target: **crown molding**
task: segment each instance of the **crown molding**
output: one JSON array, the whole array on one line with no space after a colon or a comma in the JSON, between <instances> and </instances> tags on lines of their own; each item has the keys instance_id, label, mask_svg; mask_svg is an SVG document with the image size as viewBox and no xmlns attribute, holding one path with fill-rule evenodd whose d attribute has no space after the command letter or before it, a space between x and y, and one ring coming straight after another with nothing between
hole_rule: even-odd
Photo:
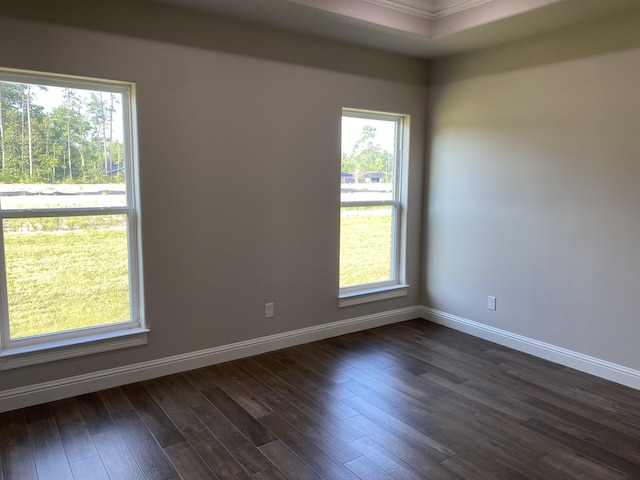
<instances>
[{"instance_id":1,"label":"crown molding","mask_svg":"<svg viewBox=\"0 0 640 480\"><path fill-rule=\"evenodd\" d=\"M424 8L418 8L419 0L285 0L287 3L307 7L312 9L377 26L389 28L401 32L416 35L428 40L433 40L529 12L545 6L560 3L565 0L438 0L425 1Z\"/></svg>"},{"instance_id":2,"label":"crown molding","mask_svg":"<svg viewBox=\"0 0 640 480\"><path fill-rule=\"evenodd\" d=\"M361 1L374 4L408 14L425 18L434 21L439 19L477 6L494 0L460 0L453 2L450 1L442 6L438 6L437 2L426 2L425 6L419 8L406 2L402 2L395 0L361 0Z\"/></svg>"}]
</instances>

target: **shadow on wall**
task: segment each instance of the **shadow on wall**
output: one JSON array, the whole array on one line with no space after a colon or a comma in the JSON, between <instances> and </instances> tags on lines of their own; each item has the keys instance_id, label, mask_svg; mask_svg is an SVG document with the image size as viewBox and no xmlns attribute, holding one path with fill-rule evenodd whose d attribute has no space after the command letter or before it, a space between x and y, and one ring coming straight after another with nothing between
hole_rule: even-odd
<instances>
[{"instance_id":1,"label":"shadow on wall","mask_svg":"<svg viewBox=\"0 0 640 480\"><path fill-rule=\"evenodd\" d=\"M427 84L427 61L416 59L307 35L294 33L196 11L190 11L156 3L152 4L133 0L68 0L62 3L45 0L0 1L0 16L32 20L169 43L320 68L422 86Z\"/></svg>"},{"instance_id":2,"label":"shadow on wall","mask_svg":"<svg viewBox=\"0 0 640 480\"><path fill-rule=\"evenodd\" d=\"M618 14L600 19L533 39L529 39L489 50L450 57L432 62L429 77L429 86L436 86L454 81L459 81L540 66L596 56L626 50L640 48L640 9L630 13Z\"/></svg>"}]
</instances>

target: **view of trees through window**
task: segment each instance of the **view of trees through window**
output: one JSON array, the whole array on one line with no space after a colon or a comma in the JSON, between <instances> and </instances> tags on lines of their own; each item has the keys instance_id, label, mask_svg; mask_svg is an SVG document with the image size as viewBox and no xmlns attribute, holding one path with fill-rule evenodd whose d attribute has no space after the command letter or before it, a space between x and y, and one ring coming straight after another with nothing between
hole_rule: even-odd
<instances>
[{"instance_id":1,"label":"view of trees through window","mask_svg":"<svg viewBox=\"0 0 640 480\"><path fill-rule=\"evenodd\" d=\"M344 110L342 120L341 192L340 271L339 285L341 289L357 289L364 285L396 282L396 244L398 224L399 193L396 179L398 138L401 119L396 116Z\"/></svg>"},{"instance_id":2,"label":"view of trees through window","mask_svg":"<svg viewBox=\"0 0 640 480\"><path fill-rule=\"evenodd\" d=\"M353 182L372 183L389 183L393 181L394 158L393 150L394 144L394 125L365 123L360 119L351 119L343 122L344 128L349 128L351 134L345 139L354 142L344 148L342 154L342 172L352 175Z\"/></svg>"},{"instance_id":3,"label":"view of trees through window","mask_svg":"<svg viewBox=\"0 0 640 480\"><path fill-rule=\"evenodd\" d=\"M4 254L0 279L7 282L2 289L2 339L6 348L7 342L67 332L77 332L131 321L130 241L133 207L127 196L128 137L124 134L129 86L46 76L24 75L0 72L0 210Z\"/></svg>"},{"instance_id":4,"label":"view of trees through window","mask_svg":"<svg viewBox=\"0 0 640 480\"><path fill-rule=\"evenodd\" d=\"M0 82L0 181L8 183L57 183L92 182L113 183L122 182L124 156L121 135L121 95L116 93L20 83Z\"/></svg>"}]
</instances>

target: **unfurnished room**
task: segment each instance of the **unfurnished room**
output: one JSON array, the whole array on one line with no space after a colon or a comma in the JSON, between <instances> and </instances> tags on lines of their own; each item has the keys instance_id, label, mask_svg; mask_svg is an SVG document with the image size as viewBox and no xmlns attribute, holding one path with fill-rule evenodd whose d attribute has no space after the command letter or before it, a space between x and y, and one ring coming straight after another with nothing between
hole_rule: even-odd
<instances>
[{"instance_id":1,"label":"unfurnished room","mask_svg":"<svg viewBox=\"0 0 640 480\"><path fill-rule=\"evenodd\" d=\"M0 4L0 480L58 479L165 480L185 479L396 480L431 479L640 479L640 25L640 1L636 0L9 0Z\"/></svg>"}]
</instances>

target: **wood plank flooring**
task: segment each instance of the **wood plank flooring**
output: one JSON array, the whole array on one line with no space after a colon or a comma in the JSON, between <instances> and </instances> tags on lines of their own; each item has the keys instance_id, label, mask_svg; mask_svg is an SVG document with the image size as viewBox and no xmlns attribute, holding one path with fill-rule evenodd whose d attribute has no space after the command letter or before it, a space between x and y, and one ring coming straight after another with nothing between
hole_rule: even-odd
<instances>
[{"instance_id":1,"label":"wood plank flooring","mask_svg":"<svg viewBox=\"0 0 640 480\"><path fill-rule=\"evenodd\" d=\"M171 376L0 414L0 480L59 479L121 480L210 479L375 480L460 479L640 479L640 393L419 319Z\"/></svg>"}]
</instances>

